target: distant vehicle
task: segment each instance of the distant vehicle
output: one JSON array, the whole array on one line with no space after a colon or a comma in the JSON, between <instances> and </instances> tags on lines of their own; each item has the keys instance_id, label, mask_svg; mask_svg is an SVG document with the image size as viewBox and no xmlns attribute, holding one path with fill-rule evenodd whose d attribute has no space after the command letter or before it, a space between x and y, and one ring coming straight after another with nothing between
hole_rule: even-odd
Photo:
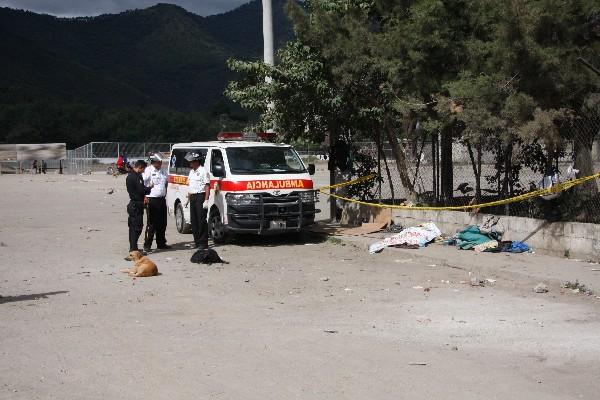
<instances>
[{"instance_id":1,"label":"distant vehicle","mask_svg":"<svg viewBox=\"0 0 600 400\"><path fill-rule=\"evenodd\" d=\"M314 207L318 197L310 175L314 174L314 165L309 164L308 169L291 145L270 143L274 135L269 133L262 133L255 135L256 141L249 141L247 135L235 132L219 133L218 141L204 142L180 143L172 146L169 167L169 185L167 191L167 205L169 214L174 216L179 233L186 233L190 231L190 217L189 208L185 207L187 201L189 165L185 158L186 153L193 151L205 157L204 167L209 170L211 195L209 200L208 217L209 232L215 243L225 243L236 233L250 233L260 235L299 231L314 223L315 215L319 210Z\"/></svg>"}]
</instances>

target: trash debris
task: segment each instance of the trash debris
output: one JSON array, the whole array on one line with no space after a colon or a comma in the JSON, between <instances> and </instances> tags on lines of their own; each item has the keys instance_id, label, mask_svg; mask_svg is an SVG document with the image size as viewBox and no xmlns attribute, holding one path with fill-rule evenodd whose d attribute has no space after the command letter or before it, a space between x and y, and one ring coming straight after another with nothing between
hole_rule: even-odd
<instances>
[{"instance_id":1,"label":"trash debris","mask_svg":"<svg viewBox=\"0 0 600 400\"><path fill-rule=\"evenodd\" d=\"M485 286L485 285L484 281L479 279L478 277L474 276L470 278L470 285L473 286Z\"/></svg>"},{"instance_id":2,"label":"trash debris","mask_svg":"<svg viewBox=\"0 0 600 400\"><path fill-rule=\"evenodd\" d=\"M592 295L593 293L586 285L582 284L577 280L574 282L567 281L563 286L563 288L570 289L574 293L581 293L589 295Z\"/></svg>"},{"instance_id":3,"label":"trash debris","mask_svg":"<svg viewBox=\"0 0 600 400\"><path fill-rule=\"evenodd\" d=\"M325 282L330 280L329 279L328 277L323 277L321 278L320 279L320 280Z\"/></svg>"},{"instance_id":4,"label":"trash debris","mask_svg":"<svg viewBox=\"0 0 600 400\"><path fill-rule=\"evenodd\" d=\"M392 223L387 226L387 227L383 229L383 232L390 233L399 233L404 229L402 225L398 224L394 224L392 221Z\"/></svg>"},{"instance_id":5,"label":"trash debris","mask_svg":"<svg viewBox=\"0 0 600 400\"><path fill-rule=\"evenodd\" d=\"M441 235L441 232L437 226L432 222L427 222L416 227L412 227L404 229L400 233L387 237L381 241L371 244L368 251L372 254L380 252L386 247L402 245L415 246L423 247Z\"/></svg>"},{"instance_id":6,"label":"trash debris","mask_svg":"<svg viewBox=\"0 0 600 400\"><path fill-rule=\"evenodd\" d=\"M244 280L245 283L249 283L250 281L250 279L248 279Z\"/></svg>"},{"instance_id":7,"label":"trash debris","mask_svg":"<svg viewBox=\"0 0 600 400\"><path fill-rule=\"evenodd\" d=\"M547 285L543 283L540 283L534 287L533 290L536 293L546 293L550 290L549 289Z\"/></svg>"},{"instance_id":8,"label":"trash debris","mask_svg":"<svg viewBox=\"0 0 600 400\"><path fill-rule=\"evenodd\" d=\"M480 279L475 275L471 272L469 272L469 276L470 280L469 282L471 286L485 286L485 281L484 281Z\"/></svg>"},{"instance_id":9,"label":"trash debris","mask_svg":"<svg viewBox=\"0 0 600 400\"><path fill-rule=\"evenodd\" d=\"M338 333L338 331L336 330L324 330L325 333L334 334Z\"/></svg>"},{"instance_id":10,"label":"trash debris","mask_svg":"<svg viewBox=\"0 0 600 400\"><path fill-rule=\"evenodd\" d=\"M421 362L412 362L407 365L412 366L425 366L429 364L422 362Z\"/></svg>"},{"instance_id":11,"label":"trash debris","mask_svg":"<svg viewBox=\"0 0 600 400\"><path fill-rule=\"evenodd\" d=\"M419 290L424 289L423 286L413 286L412 288L416 290Z\"/></svg>"},{"instance_id":12,"label":"trash debris","mask_svg":"<svg viewBox=\"0 0 600 400\"><path fill-rule=\"evenodd\" d=\"M512 241L510 247L508 250L502 250L511 253L519 253L528 252L530 249L528 245L526 243L517 241Z\"/></svg>"},{"instance_id":13,"label":"trash debris","mask_svg":"<svg viewBox=\"0 0 600 400\"><path fill-rule=\"evenodd\" d=\"M364 223L360 226L351 228L340 229L337 234L353 236L358 236L373 233L380 232L388 225L387 222L381 222L377 223Z\"/></svg>"},{"instance_id":14,"label":"trash debris","mask_svg":"<svg viewBox=\"0 0 600 400\"><path fill-rule=\"evenodd\" d=\"M114 189L111 188L106 194L111 195L114 193Z\"/></svg>"},{"instance_id":15,"label":"trash debris","mask_svg":"<svg viewBox=\"0 0 600 400\"><path fill-rule=\"evenodd\" d=\"M488 278L487 280L486 278L486 282L490 284L494 284L497 280Z\"/></svg>"},{"instance_id":16,"label":"trash debris","mask_svg":"<svg viewBox=\"0 0 600 400\"><path fill-rule=\"evenodd\" d=\"M497 240L489 240L489 241L473 246L473 250L477 252L484 252L498 247L499 243Z\"/></svg>"}]
</instances>

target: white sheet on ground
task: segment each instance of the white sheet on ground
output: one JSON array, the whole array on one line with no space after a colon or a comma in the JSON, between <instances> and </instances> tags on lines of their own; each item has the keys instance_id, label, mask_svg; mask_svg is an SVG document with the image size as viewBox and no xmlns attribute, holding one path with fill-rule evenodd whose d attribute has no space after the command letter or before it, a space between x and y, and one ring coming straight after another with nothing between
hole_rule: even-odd
<instances>
[{"instance_id":1,"label":"white sheet on ground","mask_svg":"<svg viewBox=\"0 0 600 400\"><path fill-rule=\"evenodd\" d=\"M437 226L432 222L428 222L415 227L406 228L399 233L388 237L378 242L371 244L369 248L369 253L376 253L382 250L386 247L404 244L409 245L416 245L423 246L430 242L441 235L441 232Z\"/></svg>"}]
</instances>

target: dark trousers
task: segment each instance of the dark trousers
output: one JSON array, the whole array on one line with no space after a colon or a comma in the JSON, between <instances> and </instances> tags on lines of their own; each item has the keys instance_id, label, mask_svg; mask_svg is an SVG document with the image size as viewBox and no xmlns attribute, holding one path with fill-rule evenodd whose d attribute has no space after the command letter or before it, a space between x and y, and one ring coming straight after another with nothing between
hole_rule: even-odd
<instances>
[{"instance_id":1,"label":"dark trousers","mask_svg":"<svg viewBox=\"0 0 600 400\"><path fill-rule=\"evenodd\" d=\"M190 208L191 224L195 245L201 247L208 247L208 233L207 214L207 210L202 207L205 197L204 192L199 194L192 194L190 198Z\"/></svg>"},{"instance_id":2,"label":"dark trousers","mask_svg":"<svg viewBox=\"0 0 600 400\"><path fill-rule=\"evenodd\" d=\"M150 248L152 245L155 233L156 235L156 241L157 247L162 247L166 245L165 233L167 225L167 213L166 200L164 197L158 198L148 197L149 202L147 208L148 212L145 235L144 248Z\"/></svg>"},{"instance_id":3,"label":"dark trousers","mask_svg":"<svg viewBox=\"0 0 600 400\"><path fill-rule=\"evenodd\" d=\"M130 251L138 250L138 240L142 232L143 228L143 217L144 207L143 202L133 201L129 201L131 202L127 205L128 219L129 235Z\"/></svg>"}]
</instances>

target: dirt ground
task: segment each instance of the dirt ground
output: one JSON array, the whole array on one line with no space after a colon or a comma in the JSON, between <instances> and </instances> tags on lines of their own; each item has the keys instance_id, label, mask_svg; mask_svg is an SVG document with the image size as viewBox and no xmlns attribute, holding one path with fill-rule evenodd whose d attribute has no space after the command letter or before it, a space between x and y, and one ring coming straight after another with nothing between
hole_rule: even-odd
<instances>
[{"instance_id":1,"label":"dirt ground","mask_svg":"<svg viewBox=\"0 0 600 400\"><path fill-rule=\"evenodd\" d=\"M470 267L458 268L451 261L438 263L419 256L419 251L388 249L372 256L364 249L369 239L333 239L310 237L308 243L287 237L248 238L216 249L229 265L191 265L190 235L178 235L170 218L167 238L175 249L151 254L162 274L157 277L133 280L118 271L129 264L123 260L127 249L124 179L102 175L80 176L5 176L0 176L4 194L0 202L0 399L503 399L597 399L600 386L600 302L596 297L562 291L555 281L547 294L534 294L531 289L554 261L534 258L470 259L472 265L482 264L477 273L496 281L481 288L468 285Z\"/></svg>"}]
</instances>

